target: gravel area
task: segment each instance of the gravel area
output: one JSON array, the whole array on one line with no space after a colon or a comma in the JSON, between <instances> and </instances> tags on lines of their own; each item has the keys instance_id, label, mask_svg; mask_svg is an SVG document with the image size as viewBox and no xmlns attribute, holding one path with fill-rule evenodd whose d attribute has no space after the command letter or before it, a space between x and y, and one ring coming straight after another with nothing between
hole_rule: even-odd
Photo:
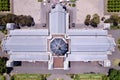
<instances>
[{"instance_id":1,"label":"gravel area","mask_svg":"<svg viewBox=\"0 0 120 80\"><path fill-rule=\"evenodd\" d=\"M13 13L17 15L29 15L33 17L36 24L40 23L41 19L40 16L41 18L40 14L41 15L40 13L41 9L41 3L37 1L39 0L13 0Z\"/></svg>"},{"instance_id":2,"label":"gravel area","mask_svg":"<svg viewBox=\"0 0 120 80\"><path fill-rule=\"evenodd\" d=\"M77 12L76 17L76 24L79 24L84 23L85 18L87 14L91 14L92 15L96 13L101 17L105 16L104 15L104 0L77 0L76 5L76 10L77 10L76 14Z\"/></svg>"}]
</instances>

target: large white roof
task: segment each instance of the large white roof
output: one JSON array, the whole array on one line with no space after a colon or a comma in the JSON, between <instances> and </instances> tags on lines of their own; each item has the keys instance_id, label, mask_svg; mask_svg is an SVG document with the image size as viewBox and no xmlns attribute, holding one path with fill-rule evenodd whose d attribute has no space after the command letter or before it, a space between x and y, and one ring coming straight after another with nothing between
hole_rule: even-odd
<instances>
[{"instance_id":1,"label":"large white roof","mask_svg":"<svg viewBox=\"0 0 120 80\"><path fill-rule=\"evenodd\" d=\"M72 36L70 37L71 39L71 52L101 52L112 51L112 50L114 47L115 46L113 42L115 41L113 40L109 37L105 36Z\"/></svg>"},{"instance_id":2,"label":"large white roof","mask_svg":"<svg viewBox=\"0 0 120 80\"><path fill-rule=\"evenodd\" d=\"M36 51L43 52L44 51L45 52L47 48L47 40L45 36L10 36L12 37L7 37L7 39L4 43L5 46L4 47L5 50L10 51L8 50L13 51L18 51L19 52L24 51L24 52L28 51L29 53L29 51L34 52L32 51L38 52Z\"/></svg>"},{"instance_id":3,"label":"large white roof","mask_svg":"<svg viewBox=\"0 0 120 80\"><path fill-rule=\"evenodd\" d=\"M48 54L44 52L12 52L12 54L10 56L10 60L19 61L48 61Z\"/></svg>"},{"instance_id":4,"label":"large white roof","mask_svg":"<svg viewBox=\"0 0 120 80\"><path fill-rule=\"evenodd\" d=\"M50 34L62 34L66 33L65 30L66 32L66 27L65 29L66 25L66 12L64 8L63 10L63 6L59 4L57 4L54 9L53 8L49 14L49 24L50 30Z\"/></svg>"},{"instance_id":5,"label":"large white roof","mask_svg":"<svg viewBox=\"0 0 120 80\"><path fill-rule=\"evenodd\" d=\"M9 35L12 36L38 36L43 35L44 36L48 35L48 29L19 29L17 30L10 30Z\"/></svg>"},{"instance_id":6,"label":"large white roof","mask_svg":"<svg viewBox=\"0 0 120 80\"><path fill-rule=\"evenodd\" d=\"M95 29L91 30L87 29L68 29L67 32L68 35L73 36L107 36L108 34L107 30Z\"/></svg>"},{"instance_id":7,"label":"large white roof","mask_svg":"<svg viewBox=\"0 0 120 80\"><path fill-rule=\"evenodd\" d=\"M101 61L108 60L108 58L106 54L102 55L104 54L95 55L91 55L93 54L90 55L82 54L77 55L73 54L70 54L68 57L68 61Z\"/></svg>"}]
</instances>

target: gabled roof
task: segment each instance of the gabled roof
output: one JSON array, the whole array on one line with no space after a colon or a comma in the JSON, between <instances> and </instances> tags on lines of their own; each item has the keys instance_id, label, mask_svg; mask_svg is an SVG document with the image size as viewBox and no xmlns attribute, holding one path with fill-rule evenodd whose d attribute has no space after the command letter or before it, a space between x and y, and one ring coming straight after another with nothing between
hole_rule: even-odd
<instances>
[{"instance_id":1,"label":"gabled roof","mask_svg":"<svg viewBox=\"0 0 120 80\"><path fill-rule=\"evenodd\" d=\"M106 54L102 54L101 56L101 54L97 55L92 55L80 54L78 55L70 54L68 58L68 61L101 61L108 60L108 58Z\"/></svg>"},{"instance_id":2,"label":"gabled roof","mask_svg":"<svg viewBox=\"0 0 120 80\"><path fill-rule=\"evenodd\" d=\"M10 60L19 61L48 61L48 54L45 52L11 52L10 56Z\"/></svg>"},{"instance_id":3,"label":"gabled roof","mask_svg":"<svg viewBox=\"0 0 120 80\"><path fill-rule=\"evenodd\" d=\"M73 36L107 36L108 34L107 30L95 29L91 30L87 29L68 29L67 32L68 35Z\"/></svg>"},{"instance_id":4,"label":"gabled roof","mask_svg":"<svg viewBox=\"0 0 120 80\"><path fill-rule=\"evenodd\" d=\"M50 30L50 34L62 34L66 33L66 12L62 5L58 4L54 7L56 8L53 8L49 14L49 24Z\"/></svg>"},{"instance_id":5,"label":"gabled roof","mask_svg":"<svg viewBox=\"0 0 120 80\"><path fill-rule=\"evenodd\" d=\"M4 41L4 46L5 44L4 49L8 51L10 50L11 51L24 52L28 51L26 52L31 52L29 51L34 52L32 51L39 52L37 51L41 52L45 52L46 51L47 43L46 44L47 40L46 36L10 36L12 37L7 37L7 39L8 40Z\"/></svg>"},{"instance_id":6,"label":"gabled roof","mask_svg":"<svg viewBox=\"0 0 120 80\"><path fill-rule=\"evenodd\" d=\"M12 36L47 36L48 34L48 29L19 29L17 30L10 30L9 35Z\"/></svg>"},{"instance_id":7,"label":"gabled roof","mask_svg":"<svg viewBox=\"0 0 120 80\"><path fill-rule=\"evenodd\" d=\"M114 48L115 44L114 43L114 39L110 38L112 37L102 36L70 36L71 40L71 52L103 52L112 51Z\"/></svg>"}]
</instances>

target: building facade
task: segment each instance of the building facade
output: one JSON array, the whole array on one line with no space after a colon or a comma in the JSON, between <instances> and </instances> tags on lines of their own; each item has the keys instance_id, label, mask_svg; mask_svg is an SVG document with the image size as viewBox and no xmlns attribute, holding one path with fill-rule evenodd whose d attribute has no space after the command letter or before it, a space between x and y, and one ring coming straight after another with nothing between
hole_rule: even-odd
<instances>
[{"instance_id":1,"label":"building facade","mask_svg":"<svg viewBox=\"0 0 120 80\"><path fill-rule=\"evenodd\" d=\"M114 50L116 44L115 43L114 38L108 35L107 30L97 29L69 29L69 14L64 6L60 4L56 4L55 6L51 8L51 10L49 14L49 29L22 29L16 30L18 29L12 30L10 30L8 35L6 36L2 42L2 45L3 51L7 52L8 55L9 53L9 60L8 60L6 65L9 67L11 67L14 65L10 65L15 61L27 61L32 62L39 61L48 62L48 68L49 70L56 69L62 69L67 70L70 68L69 65L71 61L81 61L85 62L92 61L97 61L103 65L105 67L109 67L110 65L110 60L108 59L108 55L111 55Z\"/></svg>"}]
</instances>

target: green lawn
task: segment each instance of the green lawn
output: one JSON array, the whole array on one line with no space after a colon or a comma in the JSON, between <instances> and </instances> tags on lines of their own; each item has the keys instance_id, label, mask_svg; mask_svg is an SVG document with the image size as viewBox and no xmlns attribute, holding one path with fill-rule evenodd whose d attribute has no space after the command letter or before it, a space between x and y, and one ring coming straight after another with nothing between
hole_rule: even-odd
<instances>
[{"instance_id":1,"label":"green lawn","mask_svg":"<svg viewBox=\"0 0 120 80\"><path fill-rule=\"evenodd\" d=\"M50 75L46 74L15 74L17 75L13 75L11 78L11 80L44 80Z\"/></svg>"},{"instance_id":2,"label":"green lawn","mask_svg":"<svg viewBox=\"0 0 120 80\"><path fill-rule=\"evenodd\" d=\"M114 30L116 29L120 29L120 25L116 26L112 25L109 27Z\"/></svg>"},{"instance_id":3,"label":"green lawn","mask_svg":"<svg viewBox=\"0 0 120 80\"><path fill-rule=\"evenodd\" d=\"M99 74L77 74L75 75L71 75L71 78L73 78L73 80L108 80L108 79L105 75Z\"/></svg>"},{"instance_id":4,"label":"green lawn","mask_svg":"<svg viewBox=\"0 0 120 80\"><path fill-rule=\"evenodd\" d=\"M5 76L1 75L0 76L0 80L5 80Z\"/></svg>"},{"instance_id":5,"label":"green lawn","mask_svg":"<svg viewBox=\"0 0 120 80\"><path fill-rule=\"evenodd\" d=\"M44 0L38 0L38 2L42 2Z\"/></svg>"},{"instance_id":6,"label":"green lawn","mask_svg":"<svg viewBox=\"0 0 120 80\"><path fill-rule=\"evenodd\" d=\"M0 0L0 11L10 11L10 0Z\"/></svg>"}]
</instances>

